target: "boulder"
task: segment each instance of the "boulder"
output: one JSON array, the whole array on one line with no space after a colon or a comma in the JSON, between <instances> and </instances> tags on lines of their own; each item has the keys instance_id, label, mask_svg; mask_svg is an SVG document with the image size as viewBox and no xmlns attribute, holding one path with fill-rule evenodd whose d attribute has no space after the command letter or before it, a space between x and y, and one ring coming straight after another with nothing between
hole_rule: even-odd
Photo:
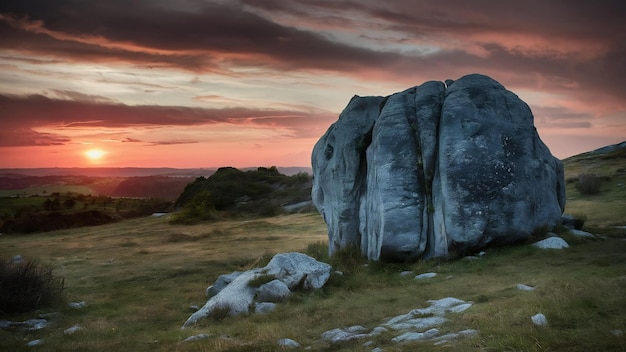
<instances>
[{"instance_id":1,"label":"boulder","mask_svg":"<svg viewBox=\"0 0 626 352\"><path fill-rule=\"evenodd\" d=\"M238 271L236 271L229 274L220 275L213 285L209 286L206 290L206 294L207 298L213 297L234 280L242 273Z\"/></svg>"},{"instance_id":2,"label":"boulder","mask_svg":"<svg viewBox=\"0 0 626 352\"><path fill-rule=\"evenodd\" d=\"M312 199L327 224L330 255L343 247L356 246L371 260L405 261L478 251L491 243L505 244L524 241L540 228L551 228L560 223L565 203L565 186L562 162L554 157L540 139L533 124L533 115L528 105L493 79L483 75L473 74L445 83L432 81L386 97L353 97L339 118L317 142L312 152L313 180Z\"/></svg>"},{"instance_id":3,"label":"boulder","mask_svg":"<svg viewBox=\"0 0 626 352\"><path fill-rule=\"evenodd\" d=\"M215 294L210 297L204 306L192 314L184 324L182 328L186 328L201 320L216 314L224 314L224 310L229 315L248 314L253 306L255 313L267 313L275 308L274 302L279 302L289 296L294 289L318 289L324 286L329 278L332 267L302 253L293 252L277 254L272 259L265 267L253 269L242 273L236 272L226 275L221 275L211 287L216 287ZM252 281L262 277L273 277L274 279L257 287Z\"/></svg>"}]
</instances>

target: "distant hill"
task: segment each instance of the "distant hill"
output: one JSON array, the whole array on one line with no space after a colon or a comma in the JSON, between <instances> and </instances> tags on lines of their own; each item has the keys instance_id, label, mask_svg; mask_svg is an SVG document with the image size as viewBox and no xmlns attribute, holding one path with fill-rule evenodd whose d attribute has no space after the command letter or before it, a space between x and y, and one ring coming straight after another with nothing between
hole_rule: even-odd
<instances>
[{"instance_id":1,"label":"distant hill","mask_svg":"<svg viewBox=\"0 0 626 352\"><path fill-rule=\"evenodd\" d=\"M312 177L307 173L303 172L290 176L280 173L276 167L265 168L261 166L255 170L243 171L229 166L218 170L208 178L201 177L186 186L184 190L175 203L175 209L182 210L179 215L187 222L192 221L196 218L207 219L215 216L232 215L258 215L267 216L276 215L288 209L296 209L300 206L293 207L293 205L310 206L311 198Z\"/></svg>"},{"instance_id":2,"label":"distant hill","mask_svg":"<svg viewBox=\"0 0 626 352\"><path fill-rule=\"evenodd\" d=\"M216 168L140 168L131 167L112 168L95 167L93 168L0 168L0 176L10 177L29 176L67 176L71 175L76 176L105 177L131 177L154 176L189 177L207 177L215 173ZM312 174L311 167L277 167L278 171L289 176L304 172ZM245 168L241 170L253 170L257 168Z\"/></svg>"}]
</instances>

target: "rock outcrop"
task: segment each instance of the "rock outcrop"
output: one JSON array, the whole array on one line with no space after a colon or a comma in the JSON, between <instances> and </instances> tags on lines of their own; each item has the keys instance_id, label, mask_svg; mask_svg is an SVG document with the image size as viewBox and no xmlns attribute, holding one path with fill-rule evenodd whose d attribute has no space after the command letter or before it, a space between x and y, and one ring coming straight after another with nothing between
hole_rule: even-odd
<instances>
[{"instance_id":1,"label":"rock outcrop","mask_svg":"<svg viewBox=\"0 0 626 352\"><path fill-rule=\"evenodd\" d=\"M323 287L330 277L332 267L328 264L320 262L309 256L296 252L276 254L265 267L252 269L242 273L238 272L220 276L213 285L207 289L208 300L204 306L190 316L183 326L184 329L214 314L227 314L232 316L252 312L262 313L272 310L275 302L279 302L289 296L292 291L316 289ZM260 278L260 282L254 282Z\"/></svg>"},{"instance_id":2,"label":"rock outcrop","mask_svg":"<svg viewBox=\"0 0 626 352\"><path fill-rule=\"evenodd\" d=\"M319 140L313 149L312 162L314 177L312 199L328 226L330 254L343 247L356 246L370 259L400 261L444 256L451 252L462 253L480 249L491 243L512 243L526 239L539 228L551 228L558 224L565 205L565 188L562 162L554 157L540 139L533 124L533 115L528 105L493 79L483 75L473 74L446 83L432 81L386 97L353 97L338 119Z\"/></svg>"}]
</instances>

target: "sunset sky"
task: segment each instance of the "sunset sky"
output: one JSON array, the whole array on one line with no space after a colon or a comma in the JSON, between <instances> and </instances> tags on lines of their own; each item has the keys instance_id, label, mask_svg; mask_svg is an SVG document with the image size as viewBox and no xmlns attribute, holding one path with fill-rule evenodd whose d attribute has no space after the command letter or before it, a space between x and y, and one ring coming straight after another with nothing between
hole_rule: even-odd
<instances>
[{"instance_id":1,"label":"sunset sky","mask_svg":"<svg viewBox=\"0 0 626 352\"><path fill-rule=\"evenodd\" d=\"M316 142L354 95L388 95L430 80L456 79L468 73L482 73L493 77L531 106L539 134L555 156L562 158L626 140L626 9L624 0L443 1L223 0L210 1L196 0L1 0L0 7L0 168L50 167L125 167L310 166L310 152Z\"/></svg>"}]
</instances>

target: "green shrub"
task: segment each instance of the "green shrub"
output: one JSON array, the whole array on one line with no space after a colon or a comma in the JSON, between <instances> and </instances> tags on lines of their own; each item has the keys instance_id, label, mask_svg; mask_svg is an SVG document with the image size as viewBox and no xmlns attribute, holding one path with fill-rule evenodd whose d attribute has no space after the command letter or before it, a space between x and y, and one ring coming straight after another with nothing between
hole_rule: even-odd
<instances>
[{"instance_id":1,"label":"green shrub","mask_svg":"<svg viewBox=\"0 0 626 352\"><path fill-rule=\"evenodd\" d=\"M54 306L63 302L64 278L58 278L54 276L52 267L39 264L31 260L16 262L4 258L0 258L0 315L4 315L12 313L27 312L40 308Z\"/></svg>"},{"instance_id":2,"label":"green shrub","mask_svg":"<svg viewBox=\"0 0 626 352\"><path fill-rule=\"evenodd\" d=\"M586 195L594 195L600 193L600 185L601 181L599 177L594 173L582 173L578 175L578 179L577 188L581 194Z\"/></svg>"}]
</instances>

